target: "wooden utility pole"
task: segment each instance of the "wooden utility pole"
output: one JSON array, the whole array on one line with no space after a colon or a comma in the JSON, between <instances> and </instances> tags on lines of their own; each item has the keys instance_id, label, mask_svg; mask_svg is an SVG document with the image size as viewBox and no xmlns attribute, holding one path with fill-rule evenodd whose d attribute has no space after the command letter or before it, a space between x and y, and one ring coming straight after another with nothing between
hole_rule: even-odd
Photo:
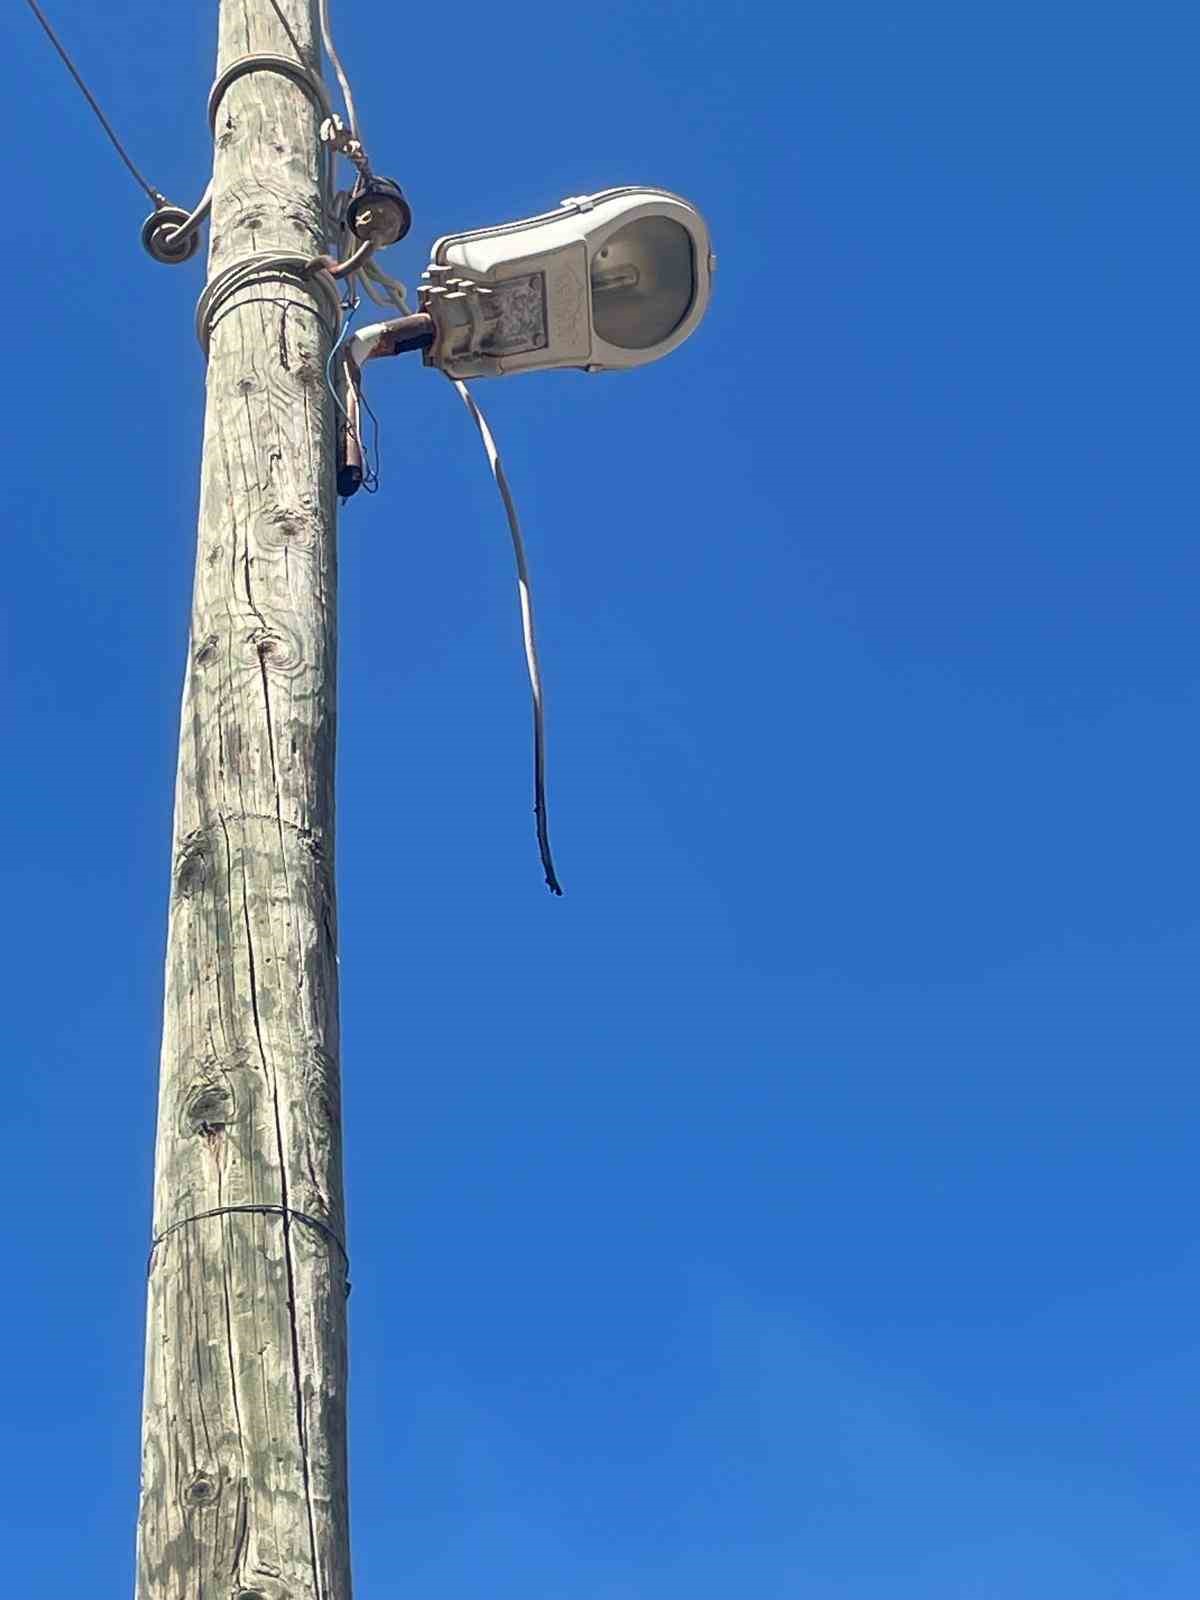
<instances>
[{"instance_id":1,"label":"wooden utility pole","mask_svg":"<svg viewBox=\"0 0 1200 1600\"><path fill-rule=\"evenodd\" d=\"M195 585L177 778L149 1288L137 1600L350 1600L346 1459L346 1268L341 1156L334 850L336 583L333 403L324 374L333 336L329 289L272 258L312 259L325 248L319 94L286 71L244 60L264 54L297 59L317 74L317 0L277 0L243 0L220 0L218 79L240 60L215 109L215 161L209 270L211 327ZM261 263L239 280L226 269L253 254Z\"/></svg>"}]
</instances>

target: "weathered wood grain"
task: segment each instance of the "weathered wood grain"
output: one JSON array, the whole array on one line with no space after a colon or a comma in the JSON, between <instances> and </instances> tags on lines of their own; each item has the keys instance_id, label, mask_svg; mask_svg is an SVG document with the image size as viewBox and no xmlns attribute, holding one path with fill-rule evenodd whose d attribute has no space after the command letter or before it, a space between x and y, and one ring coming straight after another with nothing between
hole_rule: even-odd
<instances>
[{"instance_id":1,"label":"weathered wood grain","mask_svg":"<svg viewBox=\"0 0 1200 1600\"><path fill-rule=\"evenodd\" d=\"M239 292L216 321L210 348L194 605L181 717L156 1156L154 1235L172 1230L153 1252L149 1288L136 1600L350 1600L346 1443L345 1265L334 1241L290 1212L307 1213L345 1239L341 1161L334 840L336 581L333 411L323 375L329 340L307 289L259 284ZM227 91L217 120L210 274L248 254L271 250L314 255L322 249L318 115L303 90L281 75L258 71L238 79ZM249 52L295 53L268 0L221 0L218 70ZM316 0L280 0L301 47L313 50ZM282 1207L286 1214L234 1212L184 1223L198 1213L238 1205Z\"/></svg>"}]
</instances>

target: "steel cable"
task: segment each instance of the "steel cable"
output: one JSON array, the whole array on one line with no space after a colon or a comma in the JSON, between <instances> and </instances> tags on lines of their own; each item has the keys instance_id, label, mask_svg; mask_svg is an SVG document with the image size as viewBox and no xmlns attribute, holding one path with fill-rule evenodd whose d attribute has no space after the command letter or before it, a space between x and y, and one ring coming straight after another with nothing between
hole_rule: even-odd
<instances>
[{"instance_id":1,"label":"steel cable","mask_svg":"<svg viewBox=\"0 0 1200 1600\"><path fill-rule=\"evenodd\" d=\"M27 0L27 4L37 19L91 108L120 158L132 176L156 207L164 202L164 196L151 185L134 163L105 114L86 84L69 54L36 0Z\"/></svg>"}]
</instances>

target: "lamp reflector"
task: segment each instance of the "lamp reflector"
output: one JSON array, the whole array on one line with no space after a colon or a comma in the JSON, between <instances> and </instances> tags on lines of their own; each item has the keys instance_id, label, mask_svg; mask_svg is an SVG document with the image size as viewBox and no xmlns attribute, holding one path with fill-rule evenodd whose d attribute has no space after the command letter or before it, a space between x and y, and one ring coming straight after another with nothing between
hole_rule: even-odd
<instances>
[{"instance_id":1,"label":"lamp reflector","mask_svg":"<svg viewBox=\"0 0 1200 1600\"><path fill-rule=\"evenodd\" d=\"M691 307L696 288L693 243L686 229L670 217L642 216L611 235L593 257L590 273L593 296L593 323L599 337L623 349L645 350L664 341L681 323Z\"/></svg>"}]
</instances>

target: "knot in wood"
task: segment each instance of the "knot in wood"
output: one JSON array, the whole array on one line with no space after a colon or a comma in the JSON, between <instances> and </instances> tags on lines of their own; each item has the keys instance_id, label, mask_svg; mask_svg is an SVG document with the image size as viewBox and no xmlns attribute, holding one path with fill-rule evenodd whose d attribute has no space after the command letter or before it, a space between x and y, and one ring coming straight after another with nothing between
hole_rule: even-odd
<instances>
[{"instance_id":1,"label":"knot in wood","mask_svg":"<svg viewBox=\"0 0 1200 1600\"><path fill-rule=\"evenodd\" d=\"M302 1070L307 1099L313 1111L319 1114L328 1125L336 1127L340 1124L340 1101L341 1089L339 1065L334 1057L321 1046L311 1045L305 1050L302 1060Z\"/></svg>"},{"instance_id":2,"label":"knot in wood","mask_svg":"<svg viewBox=\"0 0 1200 1600\"><path fill-rule=\"evenodd\" d=\"M298 387L302 390L324 390L326 386L324 364L315 353L303 347L298 352L292 375Z\"/></svg>"},{"instance_id":3,"label":"knot in wood","mask_svg":"<svg viewBox=\"0 0 1200 1600\"><path fill-rule=\"evenodd\" d=\"M231 1594L231 1600L291 1600L291 1591L279 1580L263 1577L256 1572L248 1585L243 1582L236 1583Z\"/></svg>"},{"instance_id":4,"label":"knot in wood","mask_svg":"<svg viewBox=\"0 0 1200 1600\"><path fill-rule=\"evenodd\" d=\"M234 1092L228 1084L214 1079L206 1079L191 1085L184 1098L182 1123L184 1133L208 1135L221 1132L236 1119L237 1111Z\"/></svg>"},{"instance_id":5,"label":"knot in wood","mask_svg":"<svg viewBox=\"0 0 1200 1600\"><path fill-rule=\"evenodd\" d=\"M296 672L302 667L303 655L299 639L277 624L256 628L249 636L249 642L263 670L275 674L287 676Z\"/></svg>"},{"instance_id":6,"label":"knot in wood","mask_svg":"<svg viewBox=\"0 0 1200 1600\"><path fill-rule=\"evenodd\" d=\"M274 506L260 513L255 525L255 537L260 547L268 549L287 549L310 550L315 546L320 529L320 522L311 509L303 506Z\"/></svg>"},{"instance_id":7,"label":"knot in wood","mask_svg":"<svg viewBox=\"0 0 1200 1600\"><path fill-rule=\"evenodd\" d=\"M209 867L208 847L205 835L200 831L186 837L182 842L176 859L175 876L176 890L181 898L190 898L202 890L207 879Z\"/></svg>"},{"instance_id":8,"label":"knot in wood","mask_svg":"<svg viewBox=\"0 0 1200 1600\"><path fill-rule=\"evenodd\" d=\"M219 636L215 633L210 633L196 644L193 653L193 661L196 666L201 667L206 666L215 658L219 645Z\"/></svg>"},{"instance_id":9,"label":"knot in wood","mask_svg":"<svg viewBox=\"0 0 1200 1600\"><path fill-rule=\"evenodd\" d=\"M202 1472L196 1475L184 1488L183 1499L189 1507L205 1507L213 1504L219 1499L220 1491L219 1479L214 1475Z\"/></svg>"}]
</instances>

